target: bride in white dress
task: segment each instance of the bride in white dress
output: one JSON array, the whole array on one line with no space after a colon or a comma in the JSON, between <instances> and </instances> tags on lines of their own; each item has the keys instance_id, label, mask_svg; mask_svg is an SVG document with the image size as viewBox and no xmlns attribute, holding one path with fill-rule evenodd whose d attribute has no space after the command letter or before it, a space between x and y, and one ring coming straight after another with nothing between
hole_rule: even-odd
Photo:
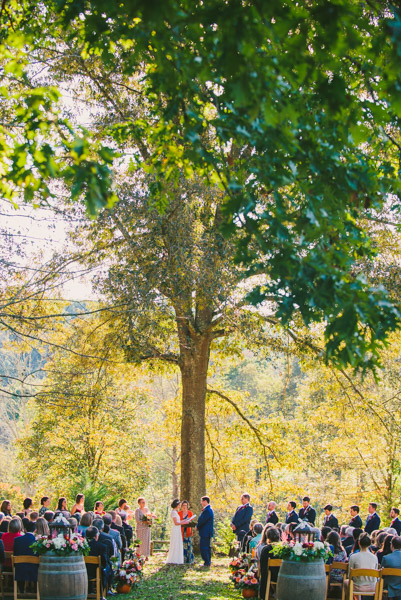
<instances>
[{"instance_id":1,"label":"bride in white dress","mask_svg":"<svg viewBox=\"0 0 401 600\"><path fill-rule=\"evenodd\" d=\"M166 564L184 564L184 559L183 542L181 530L181 525L186 525L189 521L188 519L180 520L178 512L180 505L180 501L176 498L171 505L172 510L170 514L172 521L172 525L169 550L167 555Z\"/></svg>"}]
</instances>

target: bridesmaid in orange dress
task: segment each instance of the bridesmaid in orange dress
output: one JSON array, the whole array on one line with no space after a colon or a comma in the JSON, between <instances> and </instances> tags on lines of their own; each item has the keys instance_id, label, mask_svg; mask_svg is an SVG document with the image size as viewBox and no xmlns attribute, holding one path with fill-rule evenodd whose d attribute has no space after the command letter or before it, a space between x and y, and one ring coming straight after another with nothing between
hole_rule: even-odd
<instances>
[{"instance_id":1,"label":"bridesmaid in orange dress","mask_svg":"<svg viewBox=\"0 0 401 600\"><path fill-rule=\"evenodd\" d=\"M154 514L150 512L143 497L139 497L137 501L139 506L135 511L136 529L136 537L140 539L141 543L138 550L141 555L148 557L150 554L151 528L150 524L146 523L145 516L151 519L155 518Z\"/></svg>"}]
</instances>

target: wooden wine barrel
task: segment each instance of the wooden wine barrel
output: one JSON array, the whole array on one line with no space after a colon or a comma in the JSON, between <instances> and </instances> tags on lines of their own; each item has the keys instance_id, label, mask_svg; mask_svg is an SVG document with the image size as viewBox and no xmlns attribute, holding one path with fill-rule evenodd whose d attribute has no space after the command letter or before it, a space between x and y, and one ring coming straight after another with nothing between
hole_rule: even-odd
<instances>
[{"instance_id":1,"label":"wooden wine barrel","mask_svg":"<svg viewBox=\"0 0 401 600\"><path fill-rule=\"evenodd\" d=\"M288 560L283 560L279 573L277 583L277 596L278 600L305 600L306 597L309 600L325 600L326 594L326 577L323 559L319 559L311 562L300 562Z\"/></svg>"},{"instance_id":2,"label":"wooden wine barrel","mask_svg":"<svg viewBox=\"0 0 401 600\"><path fill-rule=\"evenodd\" d=\"M39 592L41 600L86 600L88 589L87 573L83 555L75 555L59 556L51 552L45 554L41 555L38 576Z\"/></svg>"}]
</instances>

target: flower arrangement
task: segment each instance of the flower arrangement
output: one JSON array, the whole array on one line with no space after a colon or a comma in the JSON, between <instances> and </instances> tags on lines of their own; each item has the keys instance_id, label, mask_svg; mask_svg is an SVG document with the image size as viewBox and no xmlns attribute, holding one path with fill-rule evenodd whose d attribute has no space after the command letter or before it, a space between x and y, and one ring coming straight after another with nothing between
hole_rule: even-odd
<instances>
[{"instance_id":1,"label":"flower arrangement","mask_svg":"<svg viewBox=\"0 0 401 600\"><path fill-rule=\"evenodd\" d=\"M53 552L57 555L62 555L77 554L88 555L90 551L89 545L86 539L83 538L79 535L74 533L70 536L60 534L52 539L45 536L39 536L36 540L30 547L36 554L41 555L49 552Z\"/></svg>"},{"instance_id":2,"label":"flower arrangement","mask_svg":"<svg viewBox=\"0 0 401 600\"><path fill-rule=\"evenodd\" d=\"M144 514L141 519L142 522L149 527L151 527L152 526L155 519L154 520L154 516L149 513L150 514Z\"/></svg>"},{"instance_id":3,"label":"flower arrangement","mask_svg":"<svg viewBox=\"0 0 401 600\"><path fill-rule=\"evenodd\" d=\"M124 561L121 567L116 571L115 576L115 581L119 584L127 584L131 586L135 586L139 581L142 575L142 571L145 560L145 557L136 557Z\"/></svg>"},{"instance_id":4,"label":"flower arrangement","mask_svg":"<svg viewBox=\"0 0 401 600\"><path fill-rule=\"evenodd\" d=\"M314 542L305 542L303 543L290 541L292 542L280 542L273 547L272 552L275 557L288 560L308 562L322 558L325 563L332 554L332 553L328 545L318 541Z\"/></svg>"}]
</instances>

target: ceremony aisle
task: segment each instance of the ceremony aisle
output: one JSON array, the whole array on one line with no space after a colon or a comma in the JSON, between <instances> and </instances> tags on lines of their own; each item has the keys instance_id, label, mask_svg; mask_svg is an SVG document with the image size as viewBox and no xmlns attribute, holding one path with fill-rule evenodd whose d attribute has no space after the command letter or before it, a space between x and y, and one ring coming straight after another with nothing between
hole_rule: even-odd
<instances>
[{"instance_id":1,"label":"ceremony aisle","mask_svg":"<svg viewBox=\"0 0 401 600\"><path fill-rule=\"evenodd\" d=\"M144 576L138 587L129 594L121 594L115 597L119 600L189 600L226 600L233 599L238 600L238 592L227 581L227 557L213 559L211 570L202 570L199 566L185 567L165 567L166 554L158 553L148 559L144 572Z\"/></svg>"}]
</instances>

